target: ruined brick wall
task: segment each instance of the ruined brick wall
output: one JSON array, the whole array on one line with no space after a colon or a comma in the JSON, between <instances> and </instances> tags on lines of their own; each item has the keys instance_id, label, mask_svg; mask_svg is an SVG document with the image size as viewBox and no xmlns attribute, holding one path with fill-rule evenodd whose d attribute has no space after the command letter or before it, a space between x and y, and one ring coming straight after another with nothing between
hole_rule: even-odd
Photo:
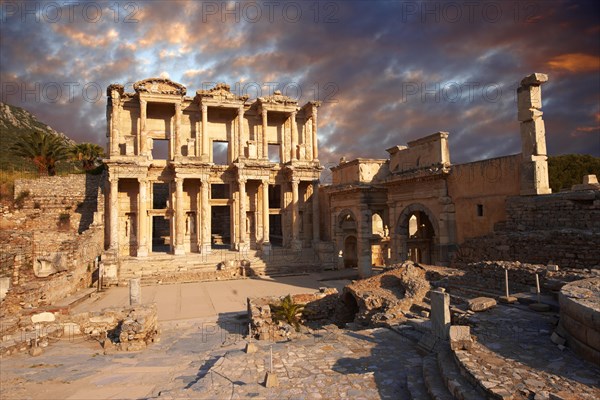
<instances>
[{"instance_id":1,"label":"ruined brick wall","mask_svg":"<svg viewBox=\"0 0 600 400\"><path fill-rule=\"evenodd\" d=\"M63 176L43 177L35 179L20 179L15 181L15 199L22 193L30 193L24 199L22 209L28 211L26 223L20 229L27 230L61 230L65 231L74 230L80 233L86 230L94 221L94 213L103 211L104 203L104 195L103 197L105 175L76 174ZM101 222L102 218L97 217L97 221Z\"/></svg>"},{"instance_id":2,"label":"ruined brick wall","mask_svg":"<svg viewBox=\"0 0 600 400\"><path fill-rule=\"evenodd\" d=\"M466 240L461 246L456 261L507 260L541 264L555 263L562 267L579 268L600 268L600 258L597 250L600 246L600 190L564 192L545 196L510 197L507 201L507 221L497 225L493 234Z\"/></svg>"}]
</instances>

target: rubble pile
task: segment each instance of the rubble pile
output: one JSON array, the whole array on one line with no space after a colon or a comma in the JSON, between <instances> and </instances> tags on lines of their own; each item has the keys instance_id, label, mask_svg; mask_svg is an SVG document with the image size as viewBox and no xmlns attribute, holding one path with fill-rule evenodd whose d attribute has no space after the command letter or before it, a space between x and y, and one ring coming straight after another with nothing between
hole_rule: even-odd
<instances>
[{"instance_id":1,"label":"rubble pile","mask_svg":"<svg viewBox=\"0 0 600 400\"><path fill-rule=\"evenodd\" d=\"M269 296L258 298L248 298L248 315L250 322L251 336L259 340L277 340L290 339L298 335L294 327L283 321L279 321L272 317L272 305L276 306L281 304L283 297ZM333 288L323 288L319 291L311 294L297 294L291 296L293 303L304 305L304 309L302 313L301 320L303 324L313 321L320 321L332 319L339 305L339 295L337 289ZM304 332L309 332L312 330L303 325Z\"/></svg>"},{"instance_id":2,"label":"rubble pile","mask_svg":"<svg viewBox=\"0 0 600 400\"><path fill-rule=\"evenodd\" d=\"M343 297L345 303L349 306L354 300L358 309L356 315L355 321L364 325L374 325L392 323L404 319L404 315L408 312L415 303L422 303L430 288L429 282L426 278L426 270L410 260L370 278L354 282L344 288Z\"/></svg>"}]
</instances>

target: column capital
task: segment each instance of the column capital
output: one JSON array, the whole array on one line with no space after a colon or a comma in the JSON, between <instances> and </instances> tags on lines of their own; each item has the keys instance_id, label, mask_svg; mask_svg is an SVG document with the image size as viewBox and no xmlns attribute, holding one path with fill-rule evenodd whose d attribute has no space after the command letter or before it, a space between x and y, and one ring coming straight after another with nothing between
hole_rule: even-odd
<instances>
[{"instance_id":1,"label":"column capital","mask_svg":"<svg viewBox=\"0 0 600 400\"><path fill-rule=\"evenodd\" d=\"M139 183L146 183L150 180L146 177L138 177L137 179Z\"/></svg>"},{"instance_id":2,"label":"column capital","mask_svg":"<svg viewBox=\"0 0 600 400\"><path fill-rule=\"evenodd\" d=\"M290 181L290 182L294 184L298 184L301 181L300 178L296 177L292 177Z\"/></svg>"},{"instance_id":3,"label":"column capital","mask_svg":"<svg viewBox=\"0 0 600 400\"><path fill-rule=\"evenodd\" d=\"M208 109L208 105L204 104L201 104L201 109L202 113L206 113Z\"/></svg>"},{"instance_id":4,"label":"column capital","mask_svg":"<svg viewBox=\"0 0 600 400\"><path fill-rule=\"evenodd\" d=\"M263 118L266 118L267 117L267 113L268 113L267 109L263 108L262 107L261 114Z\"/></svg>"},{"instance_id":5,"label":"column capital","mask_svg":"<svg viewBox=\"0 0 600 400\"><path fill-rule=\"evenodd\" d=\"M182 104L180 102L176 102L175 104L174 102L174 106L176 111L180 111L181 109Z\"/></svg>"},{"instance_id":6,"label":"column capital","mask_svg":"<svg viewBox=\"0 0 600 400\"><path fill-rule=\"evenodd\" d=\"M119 177L117 176L113 176L115 175L111 176L110 173L108 179L111 184L114 183L118 183Z\"/></svg>"},{"instance_id":7,"label":"column capital","mask_svg":"<svg viewBox=\"0 0 600 400\"><path fill-rule=\"evenodd\" d=\"M264 179L261 179L262 184L267 184L267 186L270 182L271 181L267 178L262 178Z\"/></svg>"},{"instance_id":8,"label":"column capital","mask_svg":"<svg viewBox=\"0 0 600 400\"><path fill-rule=\"evenodd\" d=\"M246 178L239 178L238 181L238 183L243 184L241 183L246 184L248 179Z\"/></svg>"},{"instance_id":9,"label":"column capital","mask_svg":"<svg viewBox=\"0 0 600 400\"><path fill-rule=\"evenodd\" d=\"M143 99L140 98L140 105L145 106L147 105L147 101Z\"/></svg>"},{"instance_id":10,"label":"column capital","mask_svg":"<svg viewBox=\"0 0 600 400\"><path fill-rule=\"evenodd\" d=\"M243 114L244 112L244 105L240 105L238 108L238 114Z\"/></svg>"}]
</instances>

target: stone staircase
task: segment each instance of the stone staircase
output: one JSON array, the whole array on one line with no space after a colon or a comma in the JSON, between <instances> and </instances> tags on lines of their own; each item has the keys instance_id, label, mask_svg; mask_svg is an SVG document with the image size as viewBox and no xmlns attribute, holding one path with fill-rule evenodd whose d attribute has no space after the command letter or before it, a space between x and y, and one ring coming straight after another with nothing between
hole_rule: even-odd
<instances>
[{"instance_id":1,"label":"stone staircase","mask_svg":"<svg viewBox=\"0 0 600 400\"><path fill-rule=\"evenodd\" d=\"M412 370L408 373L406 385L411 399L416 400L423 400L427 399L438 400L475 400L493 398L488 396L482 391L479 390L465 377L466 373L460 364L453 355L447 344L444 344L440 350L435 353L426 354L423 358L422 363L422 368Z\"/></svg>"},{"instance_id":2,"label":"stone staircase","mask_svg":"<svg viewBox=\"0 0 600 400\"><path fill-rule=\"evenodd\" d=\"M314 255L312 249L304 249L298 252L294 252L289 249L275 249L268 255L264 255L260 250L246 250L242 252L223 249L218 249L209 254L201 254L193 253L182 256L177 256L170 254L153 254L147 258L125 257L120 260L118 269L119 283L123 284L132 278L140 277L143 284L210 280L242 277L240 266L243 260L246 266L244 273L250 276L277 276L307 273L321 269L320 262Z\"/></svg>"}]
</instances>

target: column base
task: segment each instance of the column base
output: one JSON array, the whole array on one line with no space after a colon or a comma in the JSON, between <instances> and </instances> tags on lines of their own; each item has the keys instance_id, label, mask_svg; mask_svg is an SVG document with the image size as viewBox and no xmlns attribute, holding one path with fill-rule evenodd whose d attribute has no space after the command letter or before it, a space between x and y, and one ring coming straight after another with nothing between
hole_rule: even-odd
<instances>
[{"instance_id":1,"label":"column base","mask_svg":"<svg viewBox=\"0 0 600 400\"><path fill-rule=\"evenodd\" d=\"M180 246L176 246L174 250L174 255L185 255L185 250L183 246L179 245Z\"/></svg>"},{"instance_id":2,"label":"column base","mask_svg":"<svg viewBox=\"0 0 600 400\"><path fill-rule=\"evenodd\" d=\"M144 258L148 256L148 250L147 246L139 246L137 250L137 257L140 258Z\"/></svg>"},{"instance_id":3,"label":"column base","mask_svg":"<svg viewBox=\"0 0 600 400\"><path fill-rule=\"evenodd\" d=\"M372 276L372 268L371 257L369 256L359 256L358 265L358 274L360 278L367 278Z\"/></svg>"},{"instance_id":4,"label":"column base","mask_svg":"<svg viewBox=\"0 0 600 400\"><path fill-rule=\"evenodd\" d=\"M301 251L302 249L302 241L296 239L291 241L291 246L292 250L297 251Z\"/></svg>"},{"instance_id":5,"label":"column base","mask_svg":"<svg viewBox=\"0 0 600 400\"><path fill-rule=\"evenodd\" d=\"M272 250L272 246L271 246L270 242L265 242L263 243L262 244L262 251L263 255L270 255Z\"/></svg>"},{"instance_id":6,"label":"column base","mask_svg":"<svg viewBox=\"0 0 600 400\"><path fill-rule=\"evenodd\" d=\"M210 254L212 253L212 249L211 244L203 244L199 246L201 254Z\"/></svg>"}]
</instances>

